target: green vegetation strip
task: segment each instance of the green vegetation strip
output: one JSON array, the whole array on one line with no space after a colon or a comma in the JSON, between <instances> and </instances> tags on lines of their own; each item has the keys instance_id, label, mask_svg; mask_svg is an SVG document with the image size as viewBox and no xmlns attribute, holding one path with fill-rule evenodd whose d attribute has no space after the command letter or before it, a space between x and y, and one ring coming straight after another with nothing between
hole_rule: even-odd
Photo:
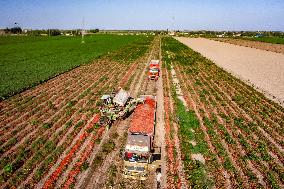
<instances>
[{"instance_id":1,"label":"green vegetation strip","mask_svg":"<svg viewBox=\"0 0 284 189\"><path fill-rule=\"evenodd\" d=\"M278 44L284 44L284 38L282 37L262 37L246 38L242 37L241 39L249 40L253 41L257 41L269 43Z\"/></svg>"},{"instance_id":2,"label":"green vegetation strip","mask_svg":"<svg viewBox=\"0 0 284 189\"><path fill-rule=\"evenodd\" d=\"M146 52L149 42L154 38L151 36L138 36L124 35L122 36L118 35L101 34L95 35L85 36L85 43L82 45L80 37L52 37L18 36L0 36L0 66L1 70L0 75L0 99L3 99L43 82L64 72L68 71L83 64L89 63L93 60L107 54L109 54L110 58L117 61L129 62L135 60ZM125 54L131 52L131 55L123 56L122 50ZM117 53L108 53L119 50Z\"/></svg>"},{"instance_id":3,"label":"green vegetation strip","mask_svg":"<svg viewBox=\"0 0 284 189\"><path fill-rule=\"evenodd\" d=\"M205 154L209 153L207 145L205 141L203 132L199 132L200 124L195 113L191 110L187 111L185 107L181 101L175 97L174 97L176 108L177 108L176 115L178 116L179 124L179 136L182 141L181 146L184 157L184 164L189 184L192 188L207 188L212 185L212 180L209 179L207 175L206 166L201 162L196 160L192 160L190 156L192 154L199 154L197 153ZM194 147L190 141L195 141L196 145Z\"/></svg>"}]
</instances>

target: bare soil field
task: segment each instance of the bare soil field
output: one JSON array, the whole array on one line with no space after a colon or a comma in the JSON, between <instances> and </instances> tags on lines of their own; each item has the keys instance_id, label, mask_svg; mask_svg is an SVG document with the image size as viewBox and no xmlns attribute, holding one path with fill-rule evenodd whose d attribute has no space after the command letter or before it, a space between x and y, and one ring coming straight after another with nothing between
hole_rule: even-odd
<instances>
[{"instance_id":1,"label":"bare soil field","mask_svg":"<svg viewBox=\"0 0 284 189\"><path fill-rule=\"evenodd\" d=\"M263 42L257 41L245 40L241 39L225 38L214 38L213 40L237 45L242 46L254 48L268 51L280 53L284 54L284 45L282 44L275 44Z\"/></svg>"},{"instance_id":2,"label":"bare soil field","mask_svg":"<svg viewBox=\"0 0 284 189\"><path fill-rule=\"evenodd\" d=\"M207 39L201 38L191 38L177 37L176 39L188 46L194 50L200 53L204 56L213 61L219 66L255 87L266 94L267 96L281 104L283 107L284 101L284 56L283 54L266 51L224 43Z\"/></svg>"}]
</instances>

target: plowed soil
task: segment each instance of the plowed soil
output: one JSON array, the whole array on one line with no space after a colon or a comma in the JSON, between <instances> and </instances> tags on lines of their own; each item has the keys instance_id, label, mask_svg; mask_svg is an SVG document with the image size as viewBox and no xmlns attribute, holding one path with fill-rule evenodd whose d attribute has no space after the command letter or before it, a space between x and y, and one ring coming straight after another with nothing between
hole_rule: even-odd
<instances>
[{"instance_id":1,"label":"plowed soil","mask_svg":"<svg viewBox=\"0 0 284 189\"><path fill-rule=\"evenodd\" d=\"M194 50L200 53L207 58L213 61L219 66L236 76L245 81L267 95L271 99L283 105L284 103L284 55L277 53L235 45L220 42L202 38L191 38L177 37L176 39L188 46Z\"/></svg>"},{"instance_id":2,"label":"plowed soil","mask_svg":"<svg viewBox=\"0 0 284 189\"><path fill-rule=\"evenodd\" d=\"M282 44L275 44L263 42L255 41L245 40L241 39L223 38L215 38L214 40L227 43L233 44L241 46L249 47L263 50L280 53L284 54L284 45Z\"/></svg>"}]
</instances>

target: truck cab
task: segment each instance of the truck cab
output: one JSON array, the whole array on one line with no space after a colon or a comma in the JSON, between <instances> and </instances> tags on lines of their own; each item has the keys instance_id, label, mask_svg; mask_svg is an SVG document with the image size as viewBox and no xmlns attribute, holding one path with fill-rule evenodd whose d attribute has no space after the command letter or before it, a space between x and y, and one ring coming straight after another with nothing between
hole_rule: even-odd
<instances>
[{"instance_id":1,"label":"truck cab","mask_svg":"<svg viewBox=\"0 0 284 189\"><path fill-rule=\"evenodd\" d=\"M124 154L124 178L129 178L141 180L146 180L147 177L149 173L148 172L148 164L150 160L151 141L151 137L140 134L135 134L129 133L128 136Z\"/></svg>"},{"instance_id":2,"label":"truck cab","mask_svg":"<svg viewBox=\"0 0 284 189\"><path fill-rule=\"evenodd\" d=\"M127 142L123 156L124 160L124 172L123 177L125 178L129 178L139 180L146 180L148 177L150 171L155 170L160 167L161 153L161 149L157 147L154 147L153 142L154 136L152 135L146 135L139 133L129 133L128 135Z\"/></svg>"}]
</instances>

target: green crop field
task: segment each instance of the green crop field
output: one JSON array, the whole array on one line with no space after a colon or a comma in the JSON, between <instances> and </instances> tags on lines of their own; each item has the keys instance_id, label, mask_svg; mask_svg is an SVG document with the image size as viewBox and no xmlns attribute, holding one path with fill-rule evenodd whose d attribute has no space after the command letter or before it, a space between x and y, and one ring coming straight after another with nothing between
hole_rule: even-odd
<instances>
[{"instance_id":1,"label":"green crop field","mask_svg":"<svg viewBox=\"0 0 284 189\"><path fill-rule=\"evenodd\" d=\"M140 36L122 35L124 36L101 34L99 35L95 35L85 36L85 43L81 45L81 37L42 37L20 36L0 36L0 66L1 70L0 75L0 98L4 98L36 85L59 74L67 71L82 64L90 63L94 59L131 44L136 44L145 41L146 36Z\"/></svg>"},{"instance_id":2,"label":"green crop field","mask_svg":"<svg viewBox=\"0 0 284 189\"><path fill-rule=\"evenodd\" d=\"M248 38L249 40L256 41L271 43L276 44L284 44L284 38L278 37L260 37L258 38ZM241 39L245 39L247 38L243 38Z\"/></svg>"}]
</instances>

